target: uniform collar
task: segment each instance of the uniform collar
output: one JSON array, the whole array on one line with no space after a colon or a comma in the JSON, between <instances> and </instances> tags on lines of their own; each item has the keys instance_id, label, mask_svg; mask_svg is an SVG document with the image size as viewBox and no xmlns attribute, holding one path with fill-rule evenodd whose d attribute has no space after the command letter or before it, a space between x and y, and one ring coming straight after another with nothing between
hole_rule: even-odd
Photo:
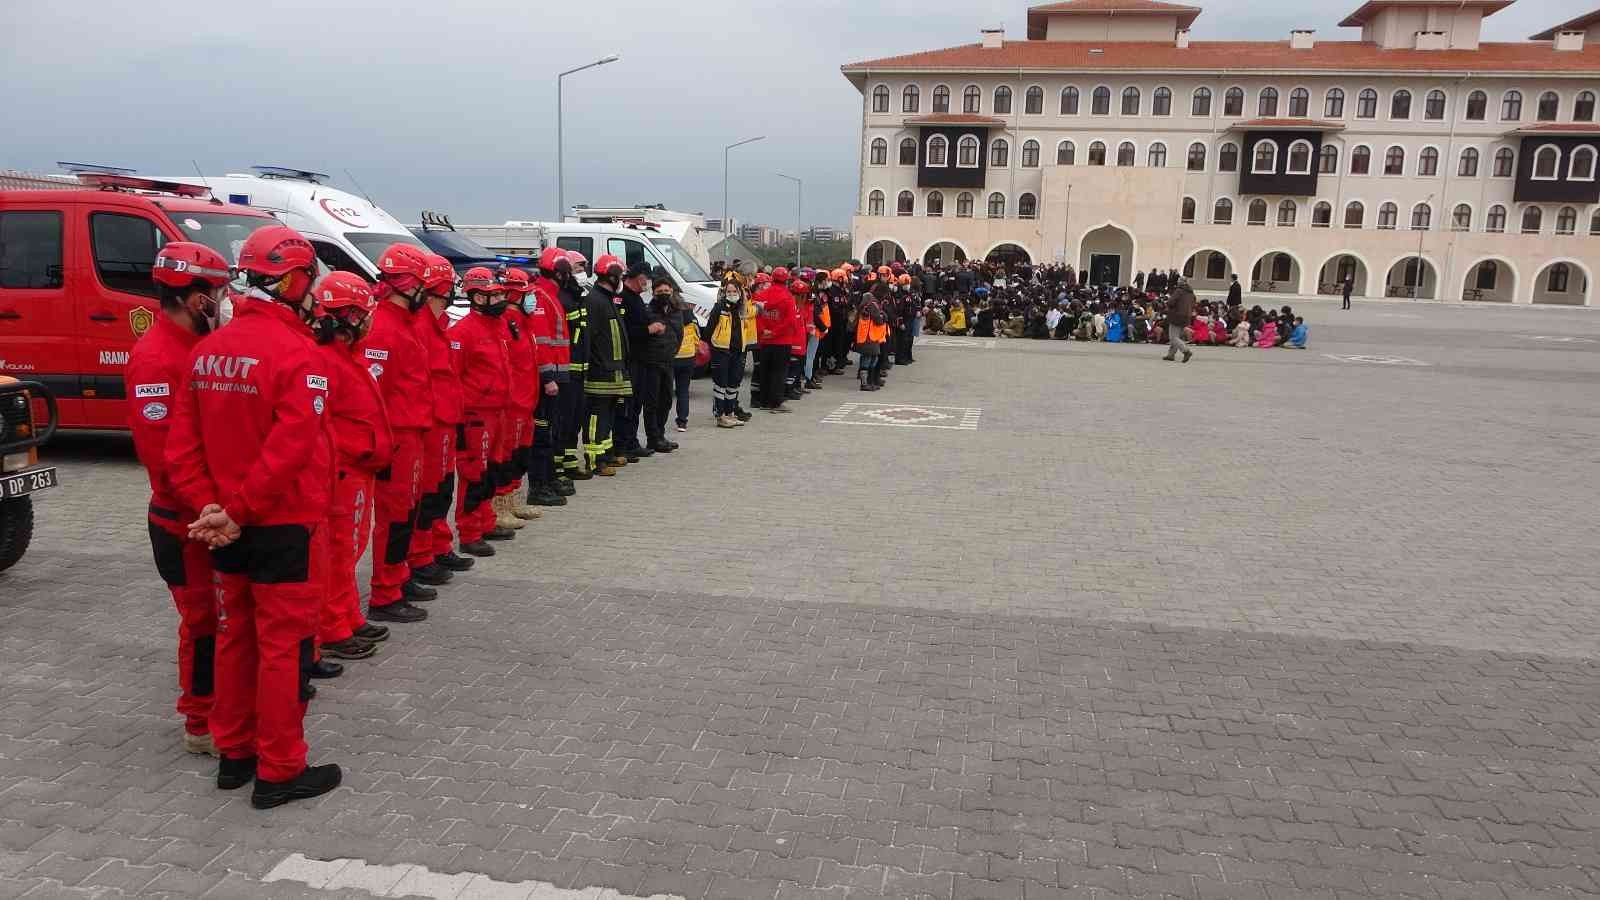
<instances>
[{"instance_id":1,"label":"uniform collar","mask_svg":"<svg viewBox=\"0 0 1600 900\"><path fill-rule=\"evenodd\" d=\"M159 315L153 329L157 335L165 339L173 341L186 348L192 347L200 340L202 336L179 325L164 313Z\"/></svg>"}]
</instances>

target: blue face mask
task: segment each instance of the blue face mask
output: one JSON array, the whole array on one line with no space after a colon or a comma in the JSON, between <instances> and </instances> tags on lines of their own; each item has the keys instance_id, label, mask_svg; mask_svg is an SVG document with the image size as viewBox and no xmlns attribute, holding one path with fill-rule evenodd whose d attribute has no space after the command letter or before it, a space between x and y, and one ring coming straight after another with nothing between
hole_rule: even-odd
<instances>
[{"instance_id":1,"label":"blue face mask","mask_svg":"<svg viewBox=\"0 0 1600 900\"><path fill-rule=\"evenodd\" d=\"M529 315L533 314L537 309L537 299L536 294L531 291L525 295L521 303L523 312Z\"/></svg>"}]
</instances>

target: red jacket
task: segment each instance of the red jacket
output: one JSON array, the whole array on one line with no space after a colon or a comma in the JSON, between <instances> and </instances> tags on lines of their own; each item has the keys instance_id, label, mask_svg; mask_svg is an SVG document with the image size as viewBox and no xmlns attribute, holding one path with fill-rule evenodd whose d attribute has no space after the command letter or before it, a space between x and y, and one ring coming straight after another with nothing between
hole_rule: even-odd
<instances>
[{"instance_id":1,"label":"red jacket","mask_svg":"<svg viewBox=\"0 0 1600 900\"><path fill-rule=\"evenodd\" d=\"M498 411L507 405L510 365L503 324L491 317L473 310L450 328L449 336L461 344L461 381L464 405L469 412L485 413Z\"/></svg>"},{"instance_id":2,"label":"red jacket","mask_svg":"<svg viewBox=\"0 0 1600 900\"><path fill-rule=\"evenodd\" d=\"M541 382L565 382L570 380L571 349L567 326L567 313L559 299L559 288L554 281L540 276L533 281L535 308L528 318L537 343L537 358Z\"/></svg>"},{"instance_id":3,"label":"red jacket","mask_svg":"<svg viewBox=\"0 0 1600 900\"><path fill-rule=\"evenodd\" d=\"M390 425L396 429L428 429L435 423L430 381L430 362L422 343L418 340L414 326L414 314L389 299L381 300L372 318L372 326L368 335L358 346L364 363L381 386ZM416 315L431 315L431 311L424 310Z\"/></svg>"},{"instance_id":4,"label":"red jacket","mask_svg":"<svg viewBox=\"0 0 1600 900\"><path fill-rule=\"evenodd\" d=\"M158 316L154 326L135 343L125 368L125 394L129 401L129 422L138 459L147 471L152 491L151 504L181 513L183 525L192 520L195 511L180 503L172 487L166 459L166 448L175 396L190 366L190 355L201 337L174 323L165 314Z\"/></svg>"},{"instance_id":5,"label":"red jacket","mask_svg":"<svg viewBox=\"0 0 1600 900\"><path fill-rule=\"evenodd\" d=\"M758 342L763 345L788 345L792 350L797 344L803 354L806 341L804 327L800 320L796 301L787 288L774 283L757 293L753 299L764 306L758 318Z\"/></svg>"},{"instance_id":6,"label":"red jacket","mask_svg":"<svg viewBox=\"0 0 1600 900\"><path fill-rule=\"evenodd\" d=\"M309 330L294 310L272 301L236 297L232 322L196 344L188 371L176 395L166 454L173 488L187 509L198 510L218 502L240 526L320 523L326 518L334 483L333 446L326 418L330 369L312 341Z\"/></svg>"},{"instance_id":7,"label":"red jacket","mask_svg":"<svg viewBox=\"0 0 1600 900\"><path fill-rule=\"evenodd\" d=\"M531 415L538 401L540 382L538 375L537 355L535 337L520 306L507 305L503 313L500 322L507 348L510 371L510 379L507 408L516 413Z\"/></svg>"},{"instance_id":8,"label":"red jacket","mask_svg":"<svg viewBox=\"0 0 1600 900\"><path fill-rule=\"evenodd\" d=\"M329 370L330 401L327 416L332 431L337 463L340 470L375 474L388 466L393 449L393 440L381 391L367 367L363 366L357 349L338 341L316 347Z\"/></svg>"},{"instance_id":9,"label":"red jacket","mask_svg":"<svg viewBox=\"0 0 1600 900\"><path fill-rule=\"evenodd\" d=\"M433 427L452 427L463 420L462 391L460 381L460 361L459 342L447 334L450 322L448 312L434 315L431 309L425 309L414 315L412 322L414 331L428 359L433 412Z\"/></svg>"}]
</instances>

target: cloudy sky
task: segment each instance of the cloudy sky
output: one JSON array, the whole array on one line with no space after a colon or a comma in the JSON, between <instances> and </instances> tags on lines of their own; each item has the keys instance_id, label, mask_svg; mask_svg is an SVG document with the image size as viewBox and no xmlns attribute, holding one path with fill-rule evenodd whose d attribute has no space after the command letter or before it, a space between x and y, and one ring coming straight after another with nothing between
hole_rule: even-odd
<instances>
[{"instance_id":1,"label":"cloudy sky","mask_svg":"<svg viewBox=\"0 0 1600 900\"><path fill-rule=\"evenodd\" d=\"M349 190L348 169L380 204L408 223L422 207L446 211L460 224L551 218L555 212L555 73L616 52L621 62L566 78L567 203L652 203L719 216L722 205L722 147L745 137L765 135L767 140L733 152L731 204L734 218L792 225L795 187L774 175L780 171L806 180L806 223L847 225L855 202L861 97L837 70L846 62L973 42L980 28L1004 25L1010 37L1023 37L1027 0L817 0L777 3L760 0L609 0L602 15L592 3L554 0L450 0L414 5L368 0L142 0L133 19L126 4L100 0L5 0L5 28L0 33L0 85L5 85L0 167L54 172L57 159L127 166L149 174L222 173L264 163L327 171ZM1196 0L1207 8L1193 29L1196 39L1284 38L1292 27L1315 27L1324 39L1357 35L1335 25L1358 1L1312 4L1235 0ZM1522 0L1486 21L1486 40L1517 40L1592 9L1600 0Z\"/></svg>"}]
</instances>

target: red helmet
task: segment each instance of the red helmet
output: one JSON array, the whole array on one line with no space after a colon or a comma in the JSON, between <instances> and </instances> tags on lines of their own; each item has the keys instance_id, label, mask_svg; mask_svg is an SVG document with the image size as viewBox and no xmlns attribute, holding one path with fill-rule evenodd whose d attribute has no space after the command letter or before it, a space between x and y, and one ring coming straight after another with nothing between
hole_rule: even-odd
<instances>
[{"instance_id":1,"label":"red helmet","mask_svg":"<svg viewBox=\"0 0 1600 900\"><path fill-rule=\"evenodd\" d=\"M566 255L570 263L576 267L588 268L588 260L582 253L574 250L568 250Z\"/></svg>"},{"instance_id":2,"label":"red helmet","mask_svg":"<svg viewBox=\"0 0 1600 900\"><path fill-rule=\"evenodd\" d=\"M225 285L230 278L229 266L222 256L208 246L192 242L174 242L166 245L156 256L151 274L154 281L161 285L176 289L187 289L195 280L212 289Z\"/></svg>"},{"instance_id":3,"label":"red helmet","mask_svg":"<svg viewBox=\"0 0 1600 900\"><path fill-rule=\"evenodd\" d=\"M599 257L592 272L597 276L615 275L619 277L625 272L626 268L621 260L614 255L609 254Z\"/></svg>"},{"instance_id":4,"label":"red helmet","mask_svg":"<svg viewBox=\"0 0 1600 900\"><path fill-rule=\"evenodd\" d=\"M538 267L540 271L550 274L556 273L564 262L570 270L573 263L568 252L558 247L549 247L542 252L538 262Z\"/></svg>"},{"instance_id":5,"label":"red helmet","mask_svg":"<svg viewBox=\"0 0 1600 900\"><path fill-rule=\"evenodd\" d=\"M771 274L764 272L760 272L755 275L755 281L759 284L768 284L772 282L773 278Z\"/></svg>"},{"instance_id":6,"label":"red helmet","mask_svg":"<svg viewBox=\"0 0 1600 900\"><path fill-rule=\"evenodd\" d=\"M313 316L320 317L331 315L346 319L347 313L358 311L367 314L377 307L378 301L370 284L360 276L348 272L336 271L326 274L317 280L312 289L314 303Z\"/></svg>"},{"instance_id":7,"label":"red helmet","mask_svg":"<svg viewBox=\"0 0 1600 900\"><path fill-rule=\"evenodd\" d=\"M443 256L432 253L426 253L428 265L422 276L422 283L425 290L438 295L447 295L453 286L455 274L452 264Z\"/></svg>"},{"instance_id":8,"label":"red helmet","mask_svg":"<svg viewBox=\"0 0 1600 900\"><path fill-rule=\"evenodd\" d=\"M270 277L282 276L297 270L314 271L316 255L312 245L296 231L284 225L262 227L250 235L244 243L238 255L238 268L242 271Z\"/></svg>"},{"instance_id":9,"label":"red helmet","mask_svg":"<svg viewBox=\"0 0 1600 900\"><path fill-rule=\"evenodd\" d=\"M771 276L773 281L780 284L786 283L790 280L791 274L787 268L783 267L778 267L773 270Z\"/></svg>"},{"instance_id":10,"label":"red helmet","mask_svg":"<svg viewBox=\"0 0 1600 900\"><path fill-rule=\"evenodd\" d=\"M798 279L791 282L790 290L796 294L807 295L811 292L811 286L806 280Z\"/></svg>"},{"instance_id":11,"label":"red helmet","mask_svg":"<svg viewBox=\"0 0 1600 900\"><path fill-rule=\"evenodd\" d=\"M531 280L527 272L518 268L508 268L501 273L500 284L505 292L520 295L526 295L531 289Z\"/></svg>"},{"instance_id":12,"label":"red helmet","mask_svg":"<svg viewBox=\"0 0 1600 900\"><path fill-rule=\"evenodd\" d=\"M475 267L468 270L463 276L462 281L464 289L469 292L476 292L497 293L505 290L496 280L493 273L487 267Z\"/></svg>"},{"instance_id":13,"label":"red helmet","mask_svg":"<svg viewBox=\"0 0 1600 900\"><path fill-rule=\"evenodd\" d=\"M428 252L411 244L403 243L395 243L386 248L378 260L379 278L402 289L409 289L424 281L430 262Z\"/></svg>"}]
</instances>

